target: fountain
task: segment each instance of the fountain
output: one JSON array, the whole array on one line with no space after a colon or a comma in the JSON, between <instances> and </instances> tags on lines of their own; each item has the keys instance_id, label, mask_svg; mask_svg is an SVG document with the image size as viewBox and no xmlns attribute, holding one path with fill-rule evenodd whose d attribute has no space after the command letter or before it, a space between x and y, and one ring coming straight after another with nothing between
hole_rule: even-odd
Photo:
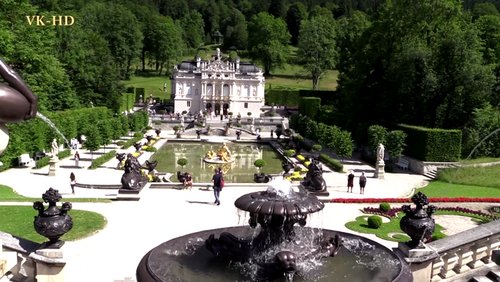
<instances>
[{"instance_id":1,"label":"fountain","mask_svg":"<svg viewBox=\"0 0 500 282\"><path fill-rule=\"evenodd\" d=\"M233 158L230 150L225 142L224 142L222 146L216 151L218 152L211 151L211 150L207 152L203 160L203 161L207 163L218 164L225 164L229 163L234 162L234 158Z\"/></svg>"},{"instance_id":2,"label":"fountain","mask_svg":"<svg viewBox=\"0 0 500 282\"><path fill-rule=\"evenodd\" d=\"M250 213L249 227L241 226L202 231L167 241L154 248L145 255L139 264L136 273L138 282L163 281L331 281L333 276L336 281L414 281L406 263L390 250L375 242L357 235L337 231L305 227L308 215L324 209L324 204L313 195L304 190L294 191L288 181L281 179L276 179L269 183L267 191L250 193L242 196L235 201L235 207Z\"/></svg>"}]
</instances>

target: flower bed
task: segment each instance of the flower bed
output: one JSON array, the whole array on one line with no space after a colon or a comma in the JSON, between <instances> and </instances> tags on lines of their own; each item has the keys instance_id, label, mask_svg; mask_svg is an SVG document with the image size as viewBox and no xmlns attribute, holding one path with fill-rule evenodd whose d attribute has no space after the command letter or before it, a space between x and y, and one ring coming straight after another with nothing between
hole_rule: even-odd
<instances>
[{"instance_id":1,"label":"flower bed","mask_svg":"<svg viewBox=\"0 0 500 282\"><path fill-rule=\"evenodd\" d=\"M439 211L444 211L460 213L474 215L487 218L493 220L499 219L499 217L491 214L488 214L478 210L474 210L466 208L458 207L437 207L436 210ZM386 212L381 211L380 208L370 207L366 207L362 209L363 213L380 215L385 216L391 218L395 218L402 209L400 208L393 208Z\"/></svg>"},{"instance_id":2,"label":"flower bed","mask_svg":"<svg viewBox=\"0 0 500 282\"><path fill-rule=\"evenodd\" d=\"M335 198L330 200L330 202L335 203L379 203L383 202L394 203L410 203L412 199L406 198L349 198ZM429 201L434 203L437 202L481 202L500 203L500 198L469 198L459 197L455 198L439 197L429 198Z\"/></svg>"}]
</instances>

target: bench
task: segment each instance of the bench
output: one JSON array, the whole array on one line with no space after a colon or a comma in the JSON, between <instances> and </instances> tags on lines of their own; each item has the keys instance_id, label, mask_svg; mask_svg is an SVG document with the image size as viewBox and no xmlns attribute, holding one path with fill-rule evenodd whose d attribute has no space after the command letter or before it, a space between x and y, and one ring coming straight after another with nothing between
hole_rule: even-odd
<instances>
[{"instance_id":1,"label":"bench","mask_svg":"<svg viewBox=\"0 0 500 282\"><path fill-rule=\"evenodd\" d=\"M396 166L403 170L408 170L409 168L409 161L403 158L399 158L397 164L396 162Z\"/></svg>"},{"instance_id":2,"label":"bench","mask_svg":"<svg viewBox=\"0 0 500 282\"><path fill-rule=\"evenodd\" d=\"M23 154L19 156L18 161L19 165L22 166L26 166L30 164L33 160L29 155L30 154Z\"/></svg>"}]
</instances>

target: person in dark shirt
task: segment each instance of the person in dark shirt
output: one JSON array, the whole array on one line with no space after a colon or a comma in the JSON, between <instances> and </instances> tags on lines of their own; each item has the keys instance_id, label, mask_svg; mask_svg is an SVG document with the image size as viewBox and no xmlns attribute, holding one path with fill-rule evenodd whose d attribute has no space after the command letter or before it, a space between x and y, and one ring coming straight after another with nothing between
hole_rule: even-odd
<instances>
[{"instance_id":1,"label":"person in dark shirt","mask_svg":"<svg viewBox=\"0 0 500 282\"><path fill-rule=\"evenodd\" d=\"M363 172L359 179L360 190L360 194L364 194L364 192L367 180L365 175L364 172Z\"/></svg>"},{"instance_id":2,"label":"person in dark shirt","mask_svg":"<svg viewBox=\"0 0 500 282\"><path fill-rule=\"evenodd\" d=\"M222 172L217 169L215 169L214 172L214 174L212 178L214 193L215 199L214 204L220 205L220 193L223 187L223 177Z\"/></svg>"},{"instance_id":3,"label":"person in dark shirt","mask_svg":"<svg viewBox=\"0 0 500 282\"><path fill-rule=\"evenodd\" d=\"M348 176L347 189L348 187L347 192L351 192L351 194L353 189L354 183L354 175L352 171L351 171Z\"/></svg>"}]
</instances>

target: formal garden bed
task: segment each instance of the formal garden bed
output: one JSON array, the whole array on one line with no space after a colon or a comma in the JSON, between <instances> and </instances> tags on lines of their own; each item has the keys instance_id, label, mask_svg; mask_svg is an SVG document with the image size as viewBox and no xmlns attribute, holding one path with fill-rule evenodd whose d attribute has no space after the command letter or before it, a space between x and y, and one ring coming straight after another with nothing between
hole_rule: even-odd
<instances>
[{"instance_id":1,"label":"formal garden bed","mask_svg":"<svg viewBox=\"0 0 500 282\"><path fill-rule=\"evenodd\" d=\"M361 210L365 215L358 216L356 219L345 224L348 229L359 232L373 234L382 239L392 241L401 242L405 242L409 240L409 237L401 231L399 223L404 214L400 208L391 208L386 203L383 209L382 204L378 207L366 207ZM471 219L479 224L499 219L500 217L495 215L485 213L481 211L458 207L437 207L435 215L453 215L467 217ZM436 240L445 237L444 228L438 224L436 224L435 230L432 235L433 240ZM379 220L375 219L379 216Z\"/></svg>"}]
</instances>

